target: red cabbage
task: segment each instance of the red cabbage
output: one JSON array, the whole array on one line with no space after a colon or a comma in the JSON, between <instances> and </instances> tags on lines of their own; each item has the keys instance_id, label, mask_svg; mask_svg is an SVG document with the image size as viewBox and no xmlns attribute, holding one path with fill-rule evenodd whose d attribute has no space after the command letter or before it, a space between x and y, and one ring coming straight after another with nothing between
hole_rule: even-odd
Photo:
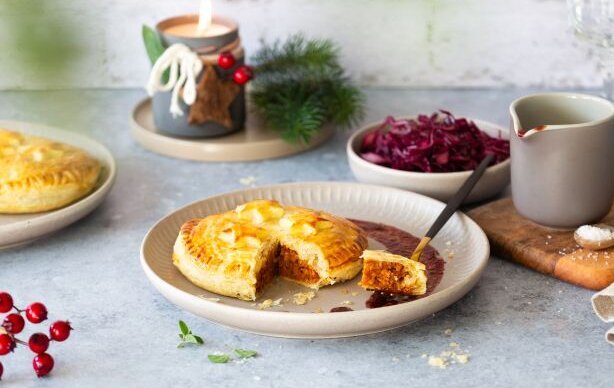
<instances>
[{"instance_id":1,"label":"red cabbage","mask_svg":"<svg viewBox=\"0 0 614 388\"><path fill-rule=\"evenodd\" d=\"M360 150L360 157L372 163L400 170L420 172L453 172L473 170L487 154L495 154L491 165L499 163L509 158L509 141L501 138L500 133L498 138L491 137L477 127L475 123L464 118L455 118L450 112L442 110L431 115L419 115L417 119L407 120L397 120L390 116L376 129L364 136Z\"/></svg>"}]
</instances>

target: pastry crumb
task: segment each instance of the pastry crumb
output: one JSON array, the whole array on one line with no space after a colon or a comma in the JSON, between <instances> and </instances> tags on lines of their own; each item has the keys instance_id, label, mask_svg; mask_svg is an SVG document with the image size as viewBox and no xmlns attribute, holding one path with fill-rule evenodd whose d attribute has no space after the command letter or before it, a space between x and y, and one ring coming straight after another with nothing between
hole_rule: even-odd
<instances>
[{"instance_id":1,"label":"pastry crumb","mask_svg":"<svg viewBox=\"0 0 614 388\"><path fill-rule=\"evenodd\" d=\"M430 356L428 360L429 365L433 367L437 367L443 369L445 369L448 365L448 363L444 358L440 357Z\"/></svg>"},{"instance_id":2,"label":"pastry crumb","mask_svg":"<svg viewBox=\"0 0 614 388\"><path fill-rule=\"evenodd\" d=\"M200 295L199 297L204 300L206 300L212 302L216 302L216 303L220 301L220 298L213 297L209 297L205 295Z\"/></svg>"},{"instance_id":3,"label":"pastry crumb","mask_svg":"<svg viewBox=\"0 0 614 388\"><path fill-rule=\"evenodd\" d=\"M453 357L455 357L456 361L461 362L459 363L465 364L469 362L469 358L470 356L466 354L457 354Z\"/></svg>"},{"instance_id":4,"label":"pastry crumb","mask_svg":"<svg viewBox=\"0 0 614 388\"><path fill-rule=\"evenodd\" d=\"M319 307L312 312L314 313L322 313L324 312L322 308L320 307Z\"/></svg>"},{"instance_id":5,"label":"pastry crumb","mask_svg":"<svg viewBox=\"0 0 614 388\"><path fill-rule=\"evenodd\" d=\"M437 356L429 356L424 354L420 357L425 358L428 356L428 364L433 367L444 369L453 364L467 364L470 360L470 355L465 351L460 349L460 344L456 342L449 342L449 349L443 351Z\"/></svg>"},{"instance_id":6,"label":"pastry crumb","mask_svg":"<svg viewBox=\"0 0 614 388\"><path fill-rule=\"evenodd\" d=\"M240 184L241 184L245 186L254 186L257 180L256 177L252 176L248 176L239 179Z\"/></svg>"},{"instance_id":7,"label":"pastry crumb","mask_svg":"<svg viewBox=\"0 0 614 388\"><path fill-rule=\"evenodd\" d=\"M449 336L451 336L453 332L454 331L450 328L449 328L444 331L444 335Z\"/></svg>"},{"instance_id":8,"label":"pastry crumb","mask_svg":"<svg viewBox=\"0 0 614 388\"><path fill-rule=\"evenodd\" d=\"M312 300L315 296L315 292L313 291L309 291L307 292L299 292L294 294L293 297L293 303L297 305L303 305Z\"/></svg>"},{"instance_id":9,"label":"pastry crumb","mask_svg":"<svg viewBox=\"0 0 614 388\"><path fill-rule=\"evenodd\" d=\"M350 295L354 296L358 296L359 294L360 293L355 291L350 293L352 294Z\"/></svg>"},{"instance_id":10,"label":"pastry crumb","mask_svg":"<svg viewBox=\"0 0 614 388\"><path fill-rule=\"evenodd\" d=\"M258 309L262 310L267 309L273 307L282 306L281 301L282 303L283 298L280 298L275 300L269 299L264 300L262 303L257 304Z\"/></svg>"},{"instance_id":11,"label":"pastry crumb","mask_svg":"<svg viewBox=\"0 0 614 388\"><path fill-rule=\"evenodd\" d=\"M349 300L345 300L340 303L342 305L351 305L355 304L351 301Z\"/></svg>"}]
</instances>

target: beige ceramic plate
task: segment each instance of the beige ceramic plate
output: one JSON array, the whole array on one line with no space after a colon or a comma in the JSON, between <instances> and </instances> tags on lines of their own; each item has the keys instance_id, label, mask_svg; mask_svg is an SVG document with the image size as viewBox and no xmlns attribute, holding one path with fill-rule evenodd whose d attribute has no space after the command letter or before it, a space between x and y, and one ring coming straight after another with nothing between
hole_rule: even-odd
<instances>
[{"instance_id":1,"label":"beige ceramic plate","mask_svg":"<svg viewBox=\"0 0 614 388\"><path fill-rule=\"evenodd\" d=\"M139 103L134 109L131 119L132 132L137 141L145 148L151 151L176 158L203 161L253 161L283 157L299 153L318 146L328 139L333 134L333 128L329 126L325 127L308 145L287 143L280 137L279 133L266 127L256 115L249 113L246 125L246 129L227 136L203 139L195 139L174 137L160 133L154 124L151 106L151 99L147 98Z\"/></svg>"},{"instance_id":2,"label":"beige ceramic plate","mask_svg":"<svg viewBox=\"0 0 614 388\"><path fill-rule=\"evenodd\" d=\"M283 203L325 210L343 216L394 225L416 235L424 234L444 206L441 202L410 192L397 189L352 183L327 182L288 184L244 190L212 197L190 204L161 219L145 236L141 249L141 262L148 279L171 302L195 314L225 326L264 335L299 338L325 338L361 335L395 328L426 317L455 302L474 286L486 265L489 255L488 240L480 228L464 214L459 213L452 217L433 242L442 255L448 249L453 249L454 257L446 260L446 270L441 283L430 296L408 303L375 309L366 309L364 303L370 294L357 286L358 278L321 289L313 300L303 306L292 303L292 294L308 290L289 282L279 280L259 298L258 303L266 299L282 299L281 306L259 311L257 304L217 295L194 286L171 263L172 248L180 227L187 220L232 209L244 202L260 198L275 199ZM346 305L356 311L337 313L327 313L331 308ZM377 242L370 241L371 248L382 248Z\"/></svg>"},{"instance_id":3,"label":"beige ceramic plate","mask_svg":"<svg viewBox=\"0 0 614 388\"><path fill-rule=\"evenodd\" d=\"M76 133L58 129L38 124L12 121L0 121L0 127L25 133L41 136L81 148L100 161L103 167L102 172L96 187L92 193L76 202L63 208L51 211L31 214L16 215L0 214L0 249L3 249L28 243L34 240L45 236L61 229L87 215L101 203L112 187L116 173L116 168L114 160L110 152L102 144Z\"/></svg>"}]
</instances>

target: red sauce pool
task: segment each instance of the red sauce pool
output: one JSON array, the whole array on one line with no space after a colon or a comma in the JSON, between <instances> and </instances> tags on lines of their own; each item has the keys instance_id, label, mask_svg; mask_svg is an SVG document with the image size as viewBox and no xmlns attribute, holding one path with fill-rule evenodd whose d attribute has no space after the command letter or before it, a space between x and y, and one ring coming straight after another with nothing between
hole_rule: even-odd
<instances>
[{"instance_id":1,"label":"red sauce pool","mask_svg":"<svg viewBox=\"0 0 614 388\"><path fill-rule=\"evenodd\" d=\"M339 312L343 312L352 311L354 310L348 307L343 306L341 307L335 307L331 309L330 310L331 313Z\"/></svg>"},{"instance_id":2,"label":"red sauce pool","mask_svg":"<svg viewBox=\"0 0 614 388\"><path fill-rule=\"evenodd\" d=\"M390 294L377 291L376 290L366 302L366 308L374 308L393 305L408 302L425 297L432 293L442 280L445 268L445 262L436 250L428 245L423 252L420 261L426 266L427 282L427 290L425 294L420 296L410 296ZM392 226L360 220L350 220L365 231L369 237L383 244L389 252L409 257L419 242L421 240L409 233Z\"/></svg>"}]
</instances>

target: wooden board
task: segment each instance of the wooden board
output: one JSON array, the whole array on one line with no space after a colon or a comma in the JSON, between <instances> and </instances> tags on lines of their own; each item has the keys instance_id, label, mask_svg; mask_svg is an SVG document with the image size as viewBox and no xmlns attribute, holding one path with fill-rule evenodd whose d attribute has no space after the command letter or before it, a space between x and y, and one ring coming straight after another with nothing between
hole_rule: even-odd
<instances>
[{"instance_id":1,"label":"wooden board","mask_svg":"<svg viewBox=\"0 0 614 388\"><path fill-rule=\"evenodd\" d=\"M494 254L514 261L532 269L565 281L587 288L597 290L603 289L614 282L614 248L598 251L592 251L584 249L578 246L573 238L573 230L563 230L547 228L536 224L519 215L514 208L511 198L505 198L471 210L468 215L480 225L487 235L491 243ZM614 225L614 207L602 222Z\"/></svg>"}]
</instances>

